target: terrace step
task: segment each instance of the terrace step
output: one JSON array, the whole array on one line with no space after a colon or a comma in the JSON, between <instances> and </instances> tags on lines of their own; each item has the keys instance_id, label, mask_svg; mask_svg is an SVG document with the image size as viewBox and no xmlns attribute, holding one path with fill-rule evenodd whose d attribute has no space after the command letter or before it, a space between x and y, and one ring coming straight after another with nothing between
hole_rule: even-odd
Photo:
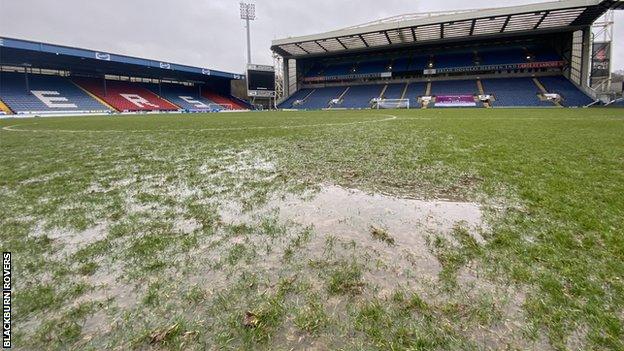
<instances>
[{"instance_id":1,"label":"terrace step","mask_svg":"<svg viewBox=\"0 0 624 351\"><path fill-rule=\"evenodd\" d=\"M548 92L546 88L544 86L539 80L538 78L532 78L533 81L538 88L542 94L548 94ZM562 106L559 102L551 101L555 106L562 107Z\"/></svg>"},{"instance_id":2,"label":"terrace step","mask_svg":"<svg viewBox=\"0 0 624 351\"><path fill-rule=\"evenodd\" d=\"M405 96L407 93L409 85L409 83L406 83L401 96L401 99L405 99Z\"/></svg>"},{"instance_id":3,"label":"terrace step","mask_svg":"<svg viewBox=\"0 0 624 351\"><path fill-rule=\"evenodd\" d=\"M311 97L316 91L316 89L313 89L312 91L305 96L302 100L305 104L305 100L306 102L310 96Z\"/></svg>"},{"instance_id":4,"label":"terrace step","mask_svg":"<svg viewBox=\"0 0 624 351\"><path fill-rule=\"evenodd\" d=\"M383 98L385 94L387 89L388 89L388 84L386 84L382 89L380 94L379 97L381 99Z\"/></svg>"},{"instance_id":5,"label":"terrace step","mask_svg":"<svg viewBox=\"0 0 624 351\"><path fill-rule=\"evenodd\" d=\"M478 90L480 95L485 95L485 91L483 87L483 85L480 79L477 79L477 84ZM489 102L483 102L483 106L486 108L490 108L492 107Z\"/></svg>"}]
</instances>

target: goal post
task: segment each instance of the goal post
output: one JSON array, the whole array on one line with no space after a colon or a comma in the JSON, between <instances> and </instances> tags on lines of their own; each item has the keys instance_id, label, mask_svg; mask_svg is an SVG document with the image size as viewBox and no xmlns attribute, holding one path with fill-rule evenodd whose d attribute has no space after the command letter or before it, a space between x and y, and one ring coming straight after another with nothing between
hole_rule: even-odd
<instances>
[{"instance_id":1,"label":"goal post","mask_svg":"<svg viewBox=\"0 0 624 351\"><path fill-rule=\"evenodd\" d=\"M373 99L371 108L376 109L410 109L410 99Z\"/></svg>"}]
</instances>

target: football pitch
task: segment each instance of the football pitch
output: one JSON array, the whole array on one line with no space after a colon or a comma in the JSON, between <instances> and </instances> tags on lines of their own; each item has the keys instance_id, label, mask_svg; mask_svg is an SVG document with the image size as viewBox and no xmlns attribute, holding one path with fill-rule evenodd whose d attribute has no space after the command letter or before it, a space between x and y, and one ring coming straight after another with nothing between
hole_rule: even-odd
<instances>
[{"instance_id":1,"label":"football pitch","mask_svg":"<svg viewBox=\"0 0 624 351\"><path fill-rule=\"evenodd\" d=\"M16 349L102 349L399 350L537 350L624 349L624 109L431 109L415 110L276 112L14 119L0 120L0 230L2 250L13 253L13 336Z\"/></svg>"}]
</instances>

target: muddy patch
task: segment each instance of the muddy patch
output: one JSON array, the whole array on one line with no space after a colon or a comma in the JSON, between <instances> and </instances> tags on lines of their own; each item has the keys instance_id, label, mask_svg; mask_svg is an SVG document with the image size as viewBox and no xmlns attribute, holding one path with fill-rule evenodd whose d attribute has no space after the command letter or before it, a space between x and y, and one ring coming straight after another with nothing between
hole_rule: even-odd
<instances>
[{"instance_id":1,"label":"muddy patch","mask_svg":"<svg viewBox=\"0 0 624 351\"><path fill-rule=\"evenodd\" d=\"M71 254L91 244L106 238L108 231L108 223L102 222L104 223L99 223L94 226L82 231L78 231L58 228L46 229L44 224L40 223L32 230L31 235L35 237L46 237L55 241L62 245L61 254Z\"/></svg>"}]
</instances>

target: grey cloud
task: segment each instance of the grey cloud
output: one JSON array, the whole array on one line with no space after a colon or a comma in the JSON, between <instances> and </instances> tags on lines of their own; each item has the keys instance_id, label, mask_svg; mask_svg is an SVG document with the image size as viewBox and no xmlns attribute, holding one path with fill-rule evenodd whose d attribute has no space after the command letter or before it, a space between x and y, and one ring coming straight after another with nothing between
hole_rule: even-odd
<instances>
[{"instance_id":1,"label":"grey cloud","mask_svg":"<svg viewBox=\"0 0 624 351\"><path fill-rule=\"evenodd\" d=\"M245 36L243 22L239 17L239 0L118 0L96 1L74 0L51 1L47 0L0 0L0 35L95 49L235 72L243 71L246 61ZM290 0L256 0L257 20L252 23L252 53L255 62L269 64L273 61L269 48L272 39L309 34L337 29L395 15L418 12L443 11L491 6L492 1L476 0L468 2L461 0L447 0L435 2L423 2L399 0L320 0L312 1ZM614 68L624 69L624 44L617 43L617 39L624 38L624 14L618 13L616 20ZM501 6L521 5L528 1L507 0L495 2Z\"/></svg>"}]
</instances>

